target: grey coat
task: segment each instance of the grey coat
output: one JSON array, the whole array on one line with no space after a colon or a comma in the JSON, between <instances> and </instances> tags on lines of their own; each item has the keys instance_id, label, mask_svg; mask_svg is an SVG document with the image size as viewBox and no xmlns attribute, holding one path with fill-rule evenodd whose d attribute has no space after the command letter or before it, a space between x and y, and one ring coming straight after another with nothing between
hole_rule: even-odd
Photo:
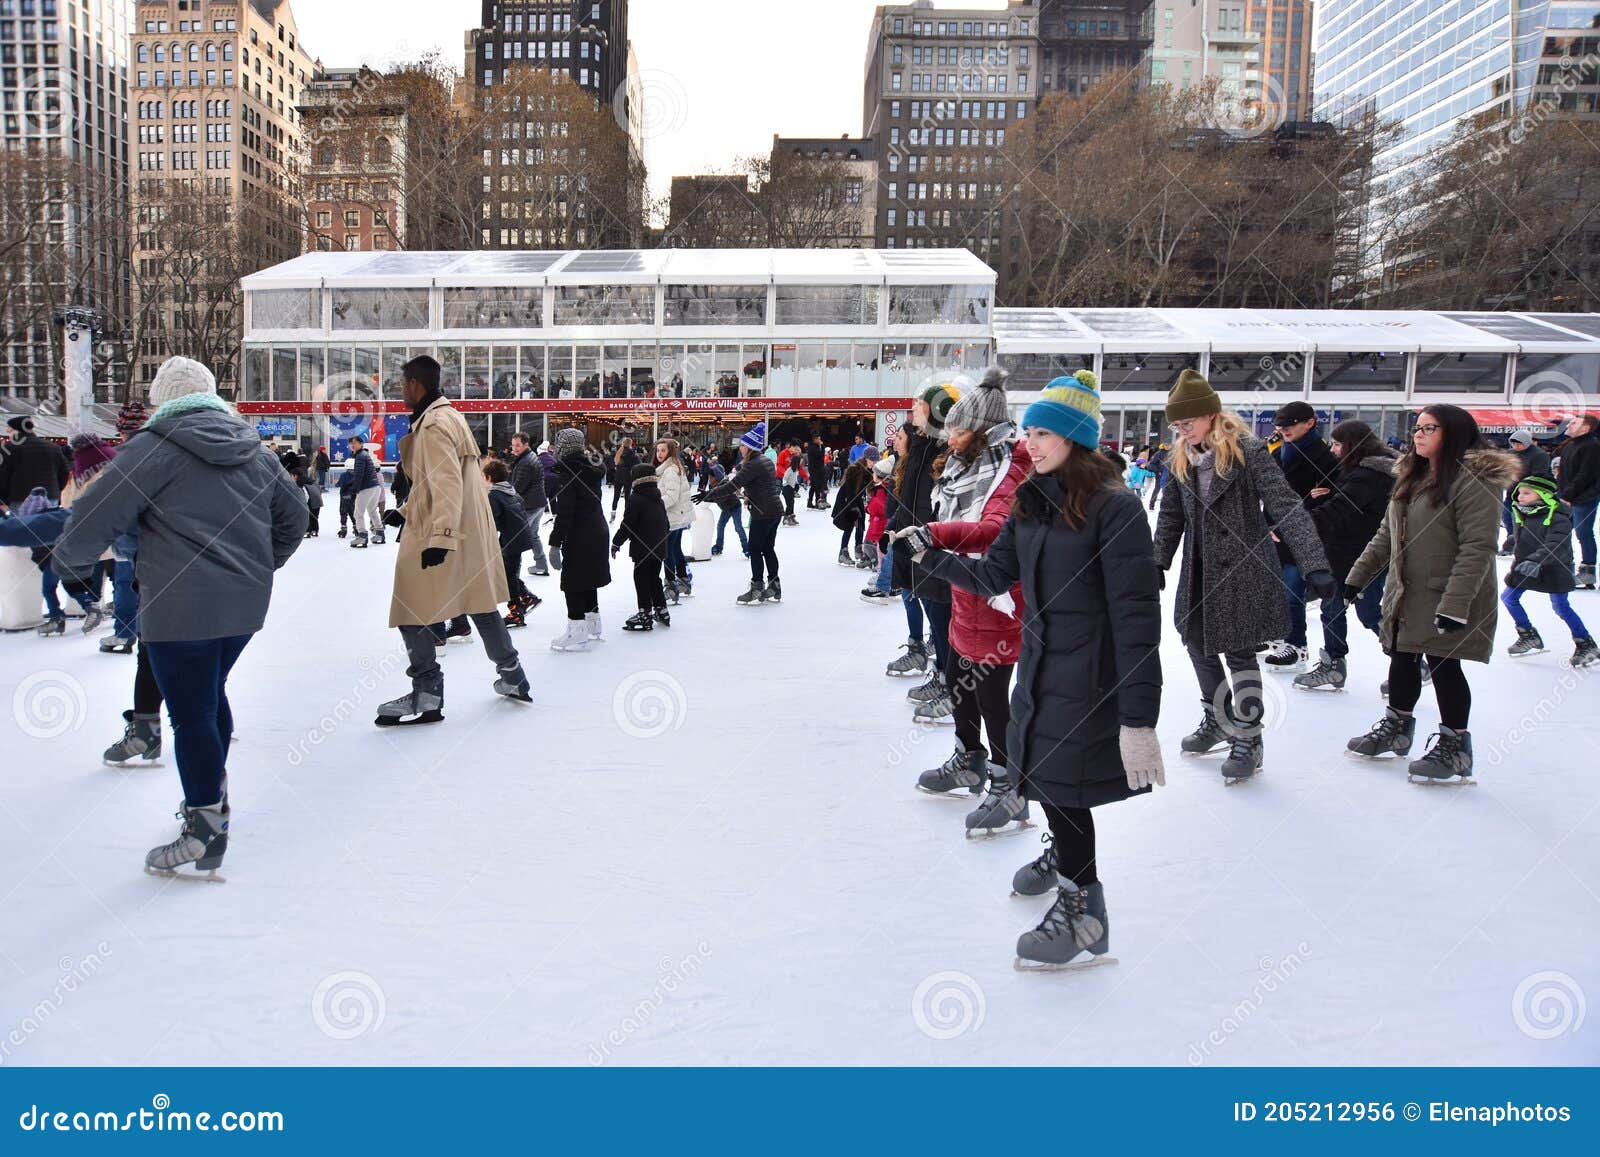
<instances>
[{"instance_id":1,"label":"grey coat","mask_svg":"<svg viewBox=\"0 0 1600 1157\"><path fill-rule=\"evenodd\" d=\"M1168 570L1182 540L1183 562L1175 602L1175 622L1181 637L1207 654L1253 651L1259 644L1284 637L1289 631L1286 589L1272 534L1276 533L1306 574L1330 568L1313 520L1261 439L1246 434L1241 440L1245 464L1213 479L1208 502L1201 499L1195 472L1185 484L1171 470L1162 497L1155 537L1156 566Z\"/></svg>"},{"instance_id":2,"label":"grey coat","mask_svg":"<svg viewBox=\"0 0 1600 1157\"><path fill-rule=\"evenodd\" d=\"M298 487L246 423L230 413L204 409L172 417L135 433L76 503L53 555L53 569L63 577L88 580L105 549L123 532L138 530L136 577L140 591L140 635L148 642L194 641L252 634L264 625L274 576L300 545L308 523L307 505Z\"/></svg>"},{"instance_id":3,"label":"grey coat","mask_svg":"<svg viewBox=\"0 0 1600 1157\"><path fill-rule=\"evenodd\" d=\"M1347 585L1363 590L1379 574L1386 572L1380 638L1384 650L1488 663L1492 655L1498 614L1496 555L1502 498L1506 488L1518 479L1519 464L1512 454L1488 450L1468 452L1444 505L1436 508L1430 499L1417 494L1407 501L1392 498L1383 524L1347 576ZM1440 614L1468 623L1464 630L1439 633L1433 620Z\"/></svg>"}]
</instances>

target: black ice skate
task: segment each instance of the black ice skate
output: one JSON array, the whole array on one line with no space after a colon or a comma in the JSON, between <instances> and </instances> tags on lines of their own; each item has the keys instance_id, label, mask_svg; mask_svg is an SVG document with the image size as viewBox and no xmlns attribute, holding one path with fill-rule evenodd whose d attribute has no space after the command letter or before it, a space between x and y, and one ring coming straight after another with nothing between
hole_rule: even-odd
<instances>
[{"instance_id":1,"label":"black ice skate","mask_svg":"<svg viewBox=\"0 0 1600 1157\"><path fill-rule=\"evenodd\" d=\"M1307 648L1283 642L1274 643L1265 655L1264 666L1267 671L1277 674L1298 674L1307 670L1309 663Z\"/></svg>"},{"instance_id":2,"label":"black ice skate","mask_svg":"<svg viewBox=\"0 0 1600 1157\"><path fill-rule=\"evenodd\" d=\"M782 600L782 593L780 581L776 578L771 579L763 593L763 601L774 603L780 603Z\"/></svg>"},{"instance_id":3,"label":"black ice skate","mask_svg":"<svg viewBox=\"0 0 1600 1157\"><path fill-rule=\"evenodd\" d=\"M229 821L228 808L225 802L198 808L181 807L176 817L184 822L178 838L169 844L152 849L145 859L145 870L148 874L171 878L221 883L226 881L216 873L227 849ZM180 871L191 863L194 871Z\"/></svg>"},{"instance_id":4,"label":"black ice skate","mask_svg":"<svg viewBox=\"0 0 1600 1157\"><path fill-rule=\"evenodd\" d=\"M764 600L765 588L753 582L748 591L736 598L736 604L743 607L759 606Z\"/></svg>"},{"instance_id":5,"label":"black ice skate","mask_svg":"<svg viewBox=\"0 0 1600 1157\"><path fill-rule=\"evenodd\" d=\"M1230 740L1230 751L1220 768L1225 784L1232 785L1249 780L1261 772L1264 760L1264 742L1259 734L1236 734Z\"/></svg>"},{"instance_id":6,"label":"black ice skate","mask_svg":"<svg viewBox=\"0 0 1600 1157\"><path fill-rule=\"evenodd\" d=\"M1575 650L1569 662L1572 667L1581 669L1600 663L1600 650L1592 638L1581 638L1575 640Z\"/></svg>"},{"instance_id":7,"label":"black ice skate","mask_svg":"<svg viewBox=\"0 0 1600 1157\"><path fill-rule=\"evenodd\" d=\"M654 630L654 618L652 612L648 610L641 610L626 620L623 625L623 630L627 632L649 632Z\"/></svg>"},{"instance_id":8,"label":"black ice skate","mask_svg":"<svg viewBox=\"0 0 1600 1157\"><path fill-rule=\"evenodd\" d=\"M135 640L130 637L113 635L101 640L99 647L100 653L111 654L131 654L134 648Z\"/></svg>"},{"instance_id":9,"label":"black ice skate","mask_svg":"<svg viewBox=\"0 0 1600 1157\"><path fill-rule=\"evenodd\" d=\"M1581 565L1577 568L1576 581L1578 588L1588 590L1596 590L1596 567L1592 565Z\"/></svg>"},{"instance_id":10,"label":"black ice skate","mask_svg":"<svg viewBox=\"0 0 1600 1157\"><path fill-rule=\"evenodd\" d=\"M104 752L103 759L107 766L126 767L139 760L138 766L149 767L160 767L161 748L162 744L160 715L136 715L131 709L122 713L126 723L123 738L112 745Z\"/></svg>"},{"instance_id":11,"label":"black ice skate","mask_svg":"<svg viewBox=\"0 0 1600 1157\"><path fill-rule=\"evenodd\" d=\"M940 767L922 772L918 778L917 787L920 791L944 799L958 799L980 794L987 780L987 757L984 752L957 750ZM954 794L964 787L970 795L965 797Z\"/></svg>"},{"instance_id":12,"label":"black ice skate","mask_svg":"<svg viewBox=\"0 0 1600 1157\"><path fill-rule=\"evenodd\" d=\"M1060 885L1058 864L1051 834L1047 832L1042 836L1046 849L1034 860L1016 871L1012 883L1012 897L1031 897L1043 895Z\"/></svg>"},{"instance_id":13,"label":"black ice skate","mask_svg":"<svg viewBox=\"0 0 1600 1157\"><path fill-rule=\"evenodd\" d=\"M1533 627L1517 629L1517 641L1508 647L1507 654L1512 657L1519 657L1545 653L1547 649L1539 632Z\"/></svg>"},{"instance_id":14,"label":"black ice skate","mask_svg":"<svg viewBox=\"0 0 1600 1157\"><path fill-rule=\"evenodd\" d=\"M1102 885L1095 883L1081 889L1070 880L1062 880L1056 900L1038 927L1018 938L1014 967L1020 971L1061 971L1116 964L1116 959L1109 956L1109 925Z\"/></svg>"},{"instance_id":15,"label":"black ice skate","mask_svg":"<svg viewBox=\"0 0 1600 1157\"><path fill-rule=\"evenodd\" d=\"M1434 742L1424 756L1408 765L1409 781L1416 783L1446 785L1469 785L1477 783L1473 777L1473 757L1470 733L1441 726Z\"/></svg>"},{"instance_id":16,"label":"black ice skate","mask_svg":"<svg viewBox=\"0 0 1600 1157\"><path fill-rule=\"evenodd\" d=\"M379 727L408 726L441 722L444 718L442 712L443 700L441 691L416 690L380 706L374 724Z\"/></svg>"},{"instance_id":17,"label":"black ice skate","mask_svg":"<svg viewBox=\"0 0 1600 1157\"><path fill-rule=\"evenodd\" d=\"M1404 757L1408 754L1414 742L1415 720L1412 715L1402 715L1392 708L1387 708L1384 716L1365 735L1349 739L1346 749L1352 754L1366 758L1375 758L1387 754Z\"/></svg>"},{"instance_id":18,"label":"black ice skate","mask_svg":"<svg viewBox=\"0 0 1600 1157\"><path fill-rule=\"evenodd\" d=\"M496 694L518 702L527 703L532 702L530 685L519 662L513 661L508 667L498 668L498 676L492 688Z\"/></svg>"},{"instance_id":19,"label":"black ice skate","mask_svg":"<svg viewBox=\"0 0 1600 1157\"><path fill-rule=\"evenodd\" d=\"M1203 718L1198 728L1181 740L1180 747L1183 753L1197 755L1210 753L1229 744L1229 736L1218 717L1216 710L1209 702L1203 701Z\"/></svg>"},{"instance_id":20,"label":"black ice skate","mask_svg":"<svg viewBox=\"0 0 1600 1157\"><path fill-rule=\"evenodd\" d=\"M655 608L652 614L655 623L664 628L671 628L671 620L669 612L664 608Z\"/></svg>"}]
</instances>

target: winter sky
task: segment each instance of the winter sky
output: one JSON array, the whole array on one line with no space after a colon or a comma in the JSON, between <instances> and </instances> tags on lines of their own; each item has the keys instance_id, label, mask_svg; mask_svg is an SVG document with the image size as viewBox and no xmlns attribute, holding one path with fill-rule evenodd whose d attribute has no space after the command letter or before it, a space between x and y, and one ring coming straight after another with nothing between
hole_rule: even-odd
<instances>
[{"instance_id":1,"label":"winter sky","mask_svg":"<svg viewBox=\"0 0 1600 1157\"><path fill-rule=\"evenodd\" d=\"M858 135L862 130L862 79L868 31L877 0L684 0L630 0L630 31L646 91L646 155L653 196L665 195L672 175L717 171L739 156L768 151L774 132L792 136ZM395 5L392 0L297 0L294 6L305 46L329 68L366 63L376 68L439 48L461 69L464 33L482 18L481 0L435 0L425 5ZM1003 9L1006 0L963 0L959 7Z\"/></svg>"}]
</instances>

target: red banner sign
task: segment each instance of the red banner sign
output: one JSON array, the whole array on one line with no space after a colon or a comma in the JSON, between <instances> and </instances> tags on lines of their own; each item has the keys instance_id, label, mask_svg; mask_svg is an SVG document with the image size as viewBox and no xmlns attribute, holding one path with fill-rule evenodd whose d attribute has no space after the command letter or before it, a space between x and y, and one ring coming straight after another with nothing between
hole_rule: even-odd
<instances>
[{"instance_id":1,"label":"red banner sign","mask_svg":"<svg viewBox=\"0 0 1600 1157\"><path fill-rule=\"evenodd\" d=\"M907 410L909 403L904 397L853 397L837 398L799 397L785 398L547 399L449 400L462 413L532 413L604 415L639 414L649 416L702 414L708 416ZM283 402L240 402L237 408L241 414L256 416L405 414L410 408L400 401L344 402L287 401Z\"/></svg>"}]
</instances>

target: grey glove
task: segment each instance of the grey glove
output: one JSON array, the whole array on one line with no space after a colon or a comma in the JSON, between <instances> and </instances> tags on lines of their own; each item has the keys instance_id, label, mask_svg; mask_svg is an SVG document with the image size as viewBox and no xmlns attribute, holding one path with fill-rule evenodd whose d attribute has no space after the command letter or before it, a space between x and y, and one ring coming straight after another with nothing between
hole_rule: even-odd
<instances>
[{"instance_id":1,"label":"grey glove","mask_svg":"<svg viewBox=\"0 0 1600 1157\"><path fill-rule=\"evenodd\" d=\"M1128 784L1131 790L1137 791L1153 785L1164 786L1166 782L1163 761L1159 743L1154 728L1137 728L1124 726L1119 731L1119 746Z\"/></svg>"},{"instance_id":2,"label":"grey glove","mask_svg":"<svg viewBox=\"0 0 1600 1157\"><path fill-rule=\"evenodd\" d=\"M923 555L933 547L932 534L923 526L911 526L895 532L889 537L895 540L906 544L914 561L920 561Z\"/></svg>"},{"instance_id":3,"label":"grey glove","mask_svg":"<svg viewBox=\"0 0 1600 1157\"><path fill-rule=\"evenodd\" d=\"M1538 562L1530 559L1517 564L1514 568L1515 573L1531 579L1536 579L1540 576L1542 568Z\"/></svg>"},{"instance_id":4,"label":"grey glove","mask_svg":"<svg viewBox=\"0 0 1600 1157\"><path fill-rule=\"evenodd\" d=\"M548 552L548 559L552 568L559 571L562 567L563 557L560 546L551 546Z\"/></svg>"}]
</instances>

